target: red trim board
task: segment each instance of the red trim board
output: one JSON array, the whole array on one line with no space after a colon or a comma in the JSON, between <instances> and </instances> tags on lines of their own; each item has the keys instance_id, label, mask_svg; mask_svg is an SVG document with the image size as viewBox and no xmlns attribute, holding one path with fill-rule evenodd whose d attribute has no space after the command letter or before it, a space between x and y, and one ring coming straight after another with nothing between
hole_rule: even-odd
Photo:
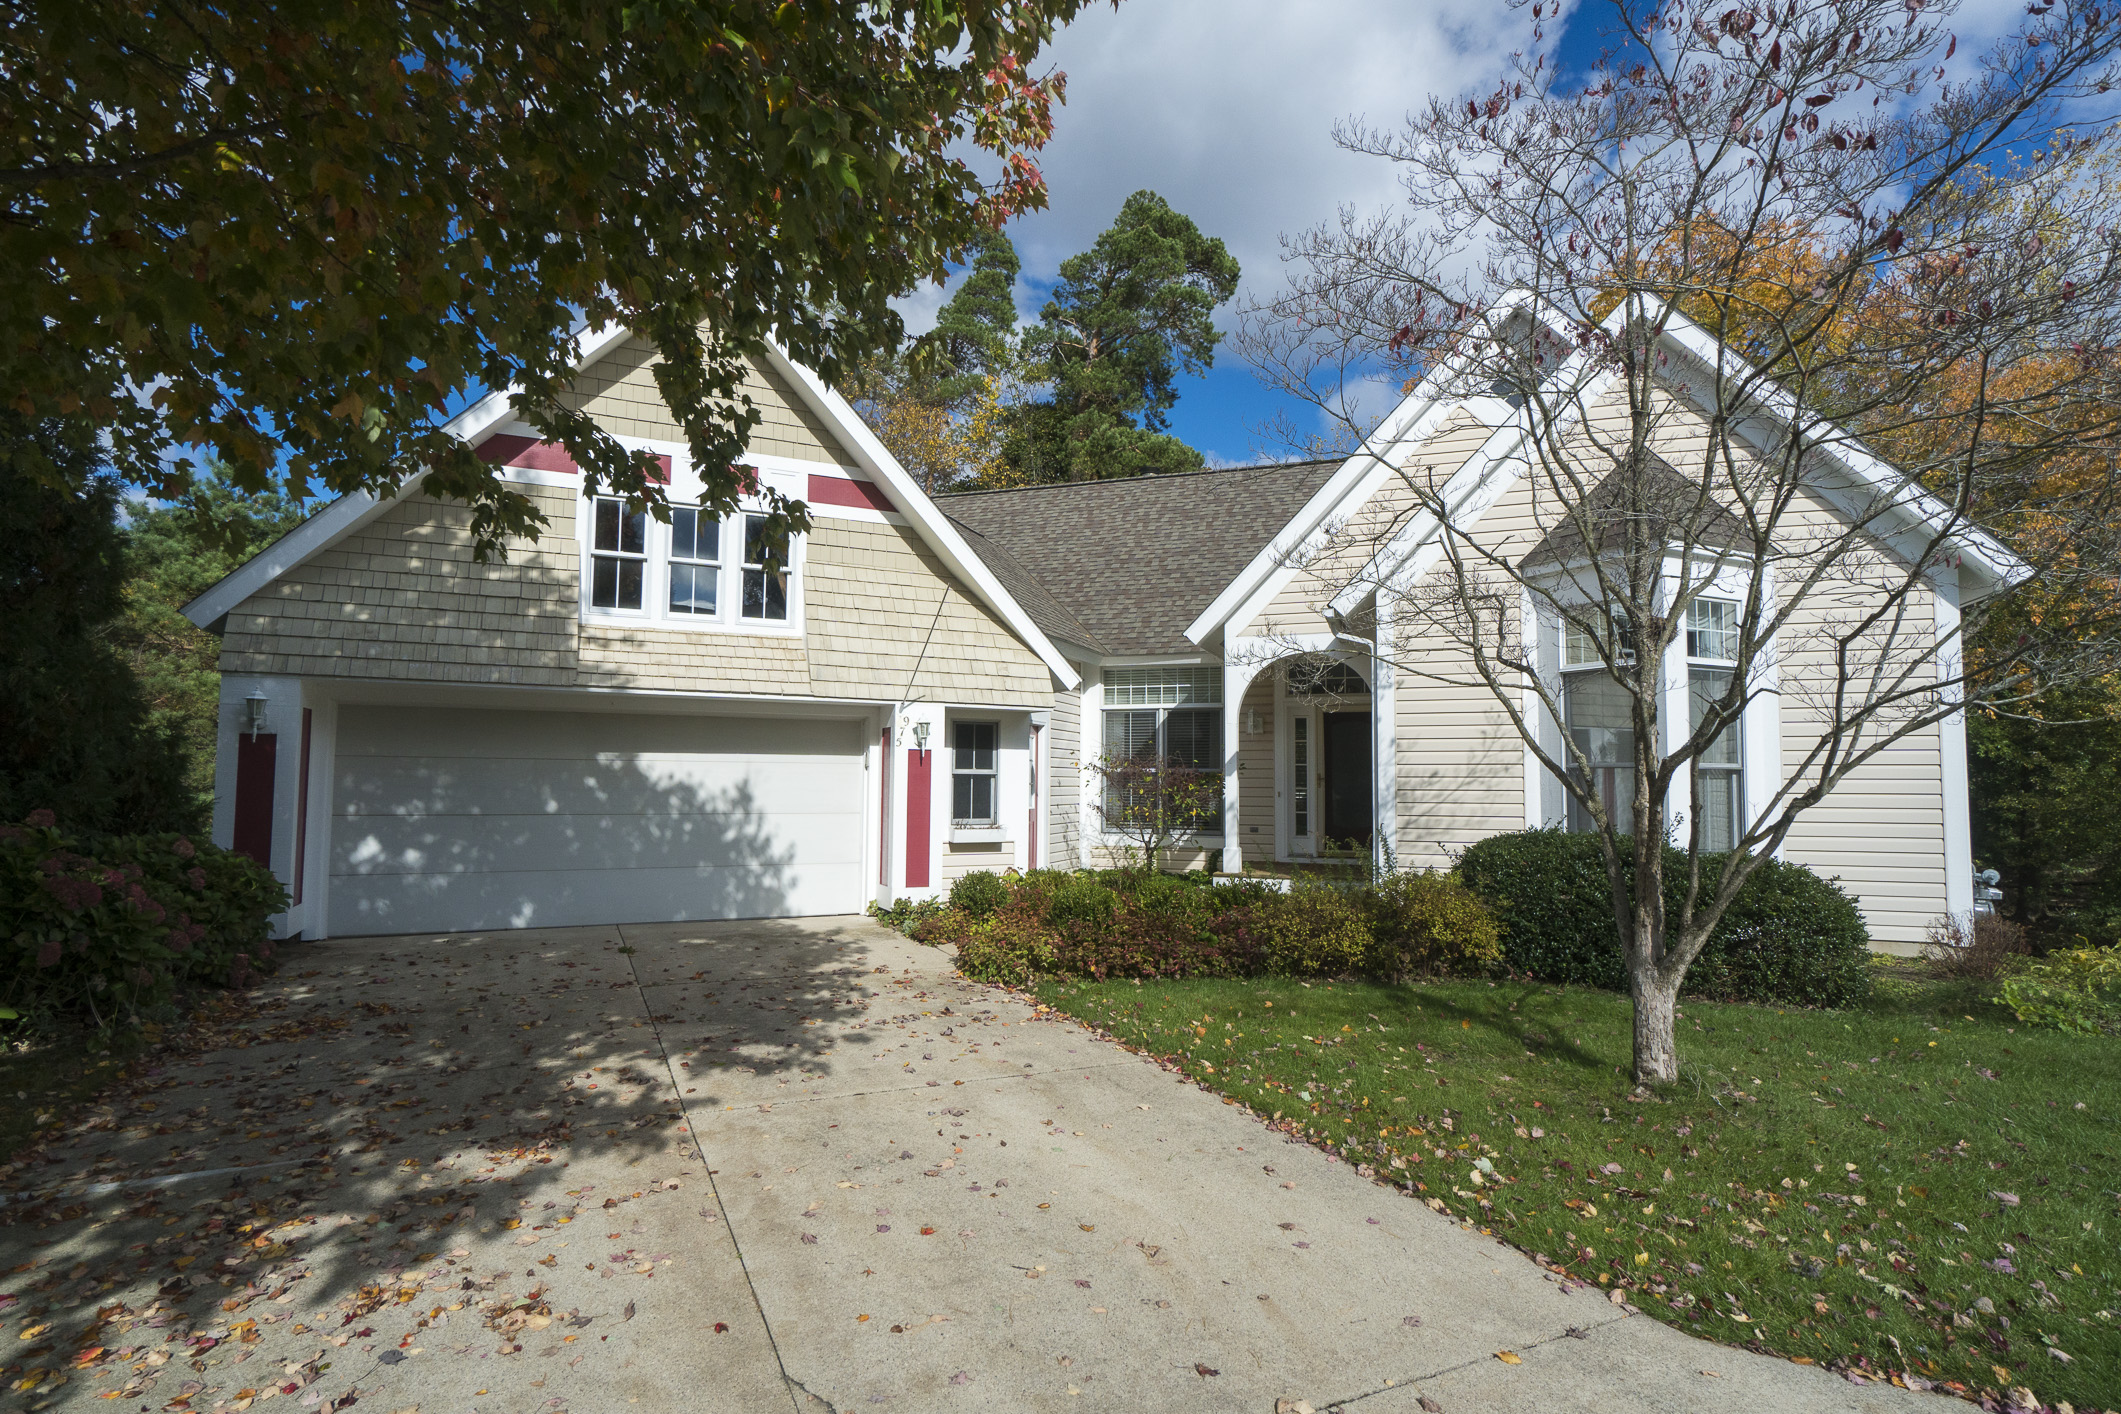
<instances>
[{"instance_id":1,"label":"red trim board","mask_svg":"<svg viewBox=\"0 0 2121 1414\"><path fill-rule=\"evenodd\" d=\"M270 869L271 855L277 736L269 733L252 735L244 732L238 739L232 848Z\"/></svg>"},{"instance_id":2,"label":"red trim board","mask_svg":"<svg viewBox=\"0 0 2121 1414\"><path fill-rule=\"evenodd\" d=\"M906 888L923 888L929 886L930 876L931 843L929 822L932 776L931 753L912 748L907 754L906 809Z\"/></svg>"}]
</instances>

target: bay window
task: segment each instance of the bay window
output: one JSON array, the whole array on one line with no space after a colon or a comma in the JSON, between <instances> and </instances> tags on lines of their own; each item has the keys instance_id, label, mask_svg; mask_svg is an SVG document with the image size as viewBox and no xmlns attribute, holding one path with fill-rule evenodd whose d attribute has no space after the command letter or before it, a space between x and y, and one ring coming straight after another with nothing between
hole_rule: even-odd
<instances>
[{"instance_id":1,"label":"bay window","mask_svg":"<svg viewBox=\"0 0 2121 1414\"><path fill-rule=\"evenodd\" d=\"M1564 622L1562 703L1568 737L1589 764L1588 778L1582 765L1571 762L1571 778L1597 798L1617 830L1630 833L1635 794L1633 700L1630 690L1610 674L1590 627L1571 619ZM1609 612L1598 627L1608 638L1614 659L1624 668L1634 660L1625 646L1630 631L1627 618ZM1567 799L1567 829L1580 832L1596 828L1591 812L1573 793Z\"/></svg>"},{"instance_id":2,"label":"bay window","mask_svg":"<svg viewBox=\"0 0 2121 1414\"><path fill-rule=\"evenodd\" d=\"M1570 739L1590 765L1587 779L1582 764L1571 761L1571 777L1597 797L1617 832L1631 833L1635 791L1633 708L1632 693L1599 665L1568 672L1563 679L1563 702ZM1596 828L1591 813L1573 793L1568 800L1568 829L1581 832Z\"/></svg>"},{"instance_id":3,"label":"bay window","mask_svg":"<svg viewBox=\"0 0 2121 1414\"><path fill-rule=\"evenodd\" d=\"M1743 766L1741 724L1733 720L1715 738L1692 764L1699 801L1698 846L1704 853L1722 853L1733 849L1743 831ZM1702 599L1689 605L1687 623L1689 730L1698 729L1711 709L1731 688L1735 668L1713 666L1734 663L1738 652L1737 603Z\"/></svg>"}]
</instances>

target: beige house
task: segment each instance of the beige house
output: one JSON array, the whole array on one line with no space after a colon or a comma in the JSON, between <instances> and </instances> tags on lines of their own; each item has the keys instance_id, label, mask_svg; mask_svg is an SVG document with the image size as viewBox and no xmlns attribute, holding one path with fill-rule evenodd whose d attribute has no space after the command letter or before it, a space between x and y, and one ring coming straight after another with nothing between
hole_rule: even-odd
<instances>
[{"instance_id":1,"label":"beige house","mask_svg":"<svg viewBox=\"0 0 2121 1414\"><path fill-rule=\"evenodd\" d=\"M1423 573L1420 519L1354 559L1334 547L1419 467L1463 485L1464 524L1514 555L1538 550L1541 508L1506 450L1515 420L1509 403L1416 389L1352 459L928 498L834 391L775 351L757 366L748 392L767 415L747 458L762 482L809 504L814 523L771 575L747 515L703 517L684 439L655 394L649 345L614 330L583 337L576 396L613 436L666 459L673 516L668 526L584 491L564 452L536 442L499 393L456 418L453 429L543 506L548 529L496 565L473 561L465 511L408 487L391 499L354 495L332 504L187 608L224 640L215 838L266 861L293 892L283 930L312 937L658 920L834 914L940 892L969 870L1093 865L1107 857L1094 764L1102 753L1154 751L1225 771L1222 817L1192 847L1222 869L1295 866L1351 839L1426 866L1491 833L1569 822L1560 786L1535 765L1492 695L1397 680L1390 663L1410 651L1378 597L1381 575ZM1972 909L1963 729L1950 719L1885 751L1809 815L1783 853L1846 883L1882 944L1912 944L1935 917ZM1790 712L1772 692L1748 713L1729 808L1774 794ZM1949 646L1959 604L2010 572L1983 542L1920 605ZM1788 644L1781 671L1802 673L1802 641ZM1839 514L1826 486L1814 512Z\"/></svg>"}]
</instances>

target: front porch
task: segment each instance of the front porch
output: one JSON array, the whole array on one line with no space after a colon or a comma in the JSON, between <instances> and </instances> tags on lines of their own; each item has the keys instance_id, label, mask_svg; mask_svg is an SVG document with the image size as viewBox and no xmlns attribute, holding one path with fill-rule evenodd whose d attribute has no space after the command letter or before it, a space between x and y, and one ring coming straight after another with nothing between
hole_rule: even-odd
<instances>
[{"instance_id":1,"label":"front porch","mask_svg":"<svg viewBox=\"0 0 2121 1414\"><path fill-rule=\"evenodd\" d=\"M1339 872L1367 861L1376 844L1378 818L1376 701L1369 658L1325 653L1299 653L1254 663L1234 662L1224 665L1226 767L1222 867L1226 872L1291 877L1306 872Z\"/></svg>"}]
</instances>

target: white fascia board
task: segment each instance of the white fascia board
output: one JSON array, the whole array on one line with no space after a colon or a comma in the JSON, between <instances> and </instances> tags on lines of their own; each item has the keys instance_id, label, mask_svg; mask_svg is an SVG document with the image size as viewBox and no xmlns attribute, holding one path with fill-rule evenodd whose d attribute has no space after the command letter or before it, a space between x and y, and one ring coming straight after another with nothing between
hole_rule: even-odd
<instances>
[{"instance_id":1,"label":"white fascia board","mask_svg":"<svg viewBox=\"0 0 2121 1414\"><path fill-rule=\"evenodd\" d=\"M286 573L361 528L418 488L426 474L421 470L407 477L388 498L363 491L349 493L316 513L185 606L181 612L197 626L207 628ZM474 444L511 417L515 386L477 400L443 425L443 431ZM627 326L612 324L576 336L573 366L578 374L632 336Z\"/></svg>"},{"instance_id":2,"label":"white fascia board","mask_svg":"<svg viewBox=\"0 0 2121 1414\"><path fill-rule=\"evenodd\" d=\"M774 339L765 341L767 360L793 385L815 413L827 421L870 478L888 489L895 504L953 574L974 587L983 599L1040 658L1066 689L1076 688L1082 680L1066 658L1009 593L842 396L825 385L813 371L793 360Z\"/></svg>"},{"instance_id":3,"label":"white fascia board","mask_svg":"<svg viewBox=\"0 0 2121 1414\"><path fill-rule=\"evenodd\" d=\"M1248 621L1293 575L1292 557L1308 543L1314 541L1343 507L1361 507L1397 467L1392 455L1407 446L1424 444L1452 413L1475 399L1446 397L1447 387L1462 372L1462 360L1449 357L1428 373L1365 440L1363 446L1327 481L1184 631L1189 641L1203 644L1234 620ZM1497 300L1492 310L1506 316L1531 309L1538 301L1532 292L1516 288Z\"/></svg>"},{"instance_id":4,"label":"white fascia board","mask_svg":"<svg viewBox=\"0 0 2121 1414\"><path fill-rule=\"evenodd\" d=\"M1521 450L1531 431L1531 410L1526 407L1491 435L1446 483L1442 493L1446 517L1462 531L1470 531L1511 485L1531 468ZM1431 512L1422 510L1328 603L1330 612L1343 616L1355 610L1380 585L1389 585L1402 592L1410 589L1438 558L1438 536L1445 523ZM1606 374L1579 385L1554 430L1565 430L1607 394L1614 375ZM1563 363L1553 377L1557 387L1582 378L1589 358L1580 352Z\"/></svg>"},{"instance_id":5,"label":"white fascia board","mask_svg":"<svg viewBox=\"0 0 2121 1414\"><path fill-rule=\"evenodd\" d=\"M1389 455L1403 443L1425 441L1458 404L1440 395L1446 373L1440 370L1429 375L1373 431L1360 450L1346 460L1196 618L1183 632L1188 641L1205 645L1277 572L1288 567L1292 557L1327 524L1343 504L1361 505L1393 469Z\"/></svg>"},{"instance_id":6,"label":"white fascia board","mask_svg":"<svg viewBox=\"0 0 2121 1414\"><path fill-rule=\"evenodd\" d=\"M1896 511L1932 536L1939 533L1952 514L1940 500L1869 451L1843 429L1826 423L1832 435L1817 446L1861 490L1888 500ZM1998 588L2017 584L2030 574L2032 568L1982 528L1970 524L1950 537L1963 563ZM1719 376L1740 358L1677 309L1671 311L1666 337L1712 376ZM1793 396L1775 380L1761 377L1750 400L1759 411L1792 432L1798 431L1799 411Z\"/></svg>"}]
</instances>

